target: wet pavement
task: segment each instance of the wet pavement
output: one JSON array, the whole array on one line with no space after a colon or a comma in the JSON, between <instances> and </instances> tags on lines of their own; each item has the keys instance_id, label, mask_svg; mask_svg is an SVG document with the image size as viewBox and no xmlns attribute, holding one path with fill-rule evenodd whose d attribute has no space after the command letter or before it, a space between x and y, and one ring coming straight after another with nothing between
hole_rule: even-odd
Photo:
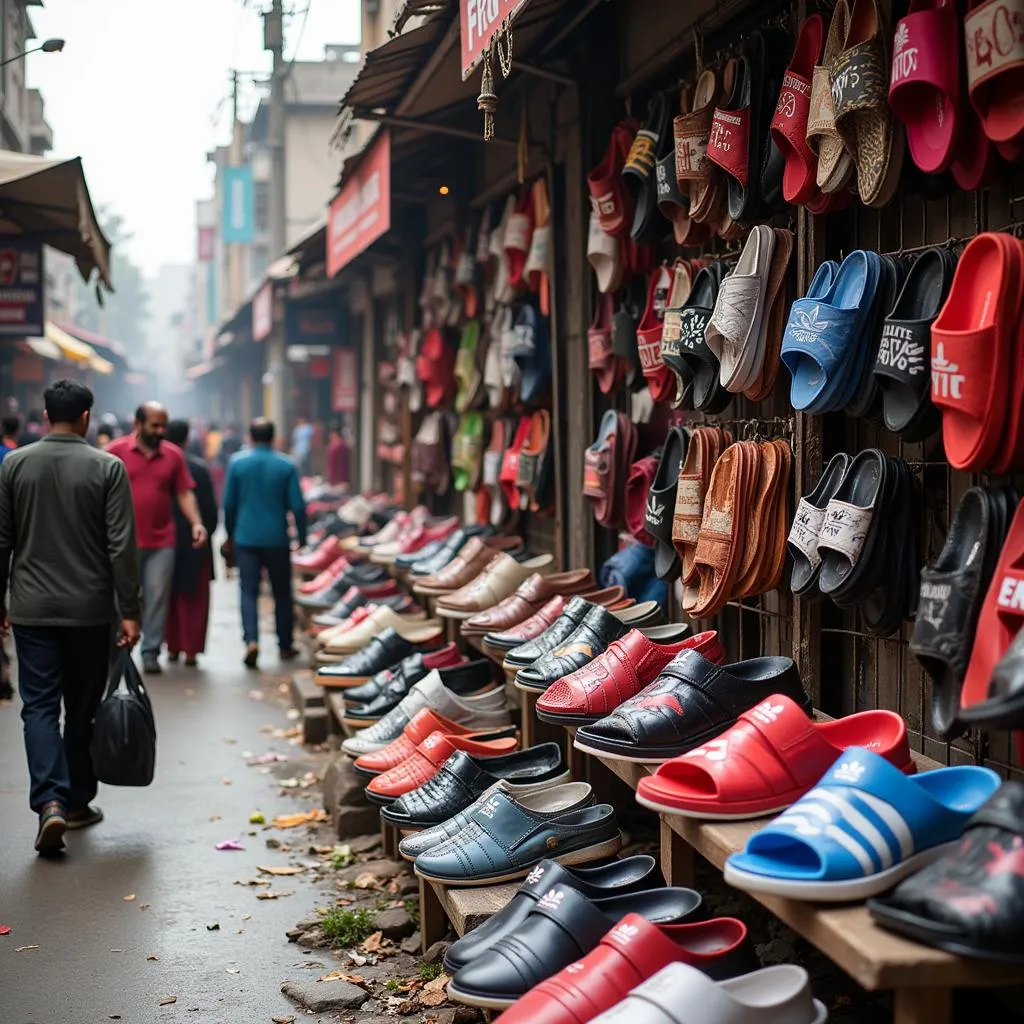
<instances>
[{"instance_id":1,"label":"wet pavement","mask_svg":"<svg viewBox=\"0 0 1024 1024\"><path fill-rule=\"evenodd\" d=\"M267 730L292 728L277 688L285 679L271 635L263 638L265 672L252 674L242 667L236 580L215 583L208 652L198 671L171 665L160 678L149 679L158 729L158 766L153 786L141 790L101 787L98 799L107 819L96 828L67 835L67 854L55 863L36 858L32 848L36 822L27 805L27 779L17 704L0 707L0 926L10 926L10 934L0 937L0 1019L6 1024L96 1024L114 1019L139 1024L177 1020L205 1024L259 1024L297 1012L278 990L285 979L315 979L301 950L287 942L284 932L313 908L316 890L301 876L272 878L272 889L233 884L258 877L258 866L287 865L296 858L265 844L273 836L301 851L309 842L304 828L287 831L255 829L247 823L255 810L270 818L318 807L319 786L309 790L312 799L300 803L273 780L306 771L302 750ZM273 750L290 758L271 770L246 765L246 752L253 758ZM243 852L217 852L215 843L238 838L246 848ZM283 899L258 900L267 891L295 893ZM249 695L261 687L264 701Z\"/></svg>"}]
</instances>

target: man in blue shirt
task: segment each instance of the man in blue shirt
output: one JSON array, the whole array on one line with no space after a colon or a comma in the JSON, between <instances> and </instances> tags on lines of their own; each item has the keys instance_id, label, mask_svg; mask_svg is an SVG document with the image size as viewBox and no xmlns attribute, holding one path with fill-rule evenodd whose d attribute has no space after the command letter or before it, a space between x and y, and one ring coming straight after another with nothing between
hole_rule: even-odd
<instances>
[{"instance_id":1,"label":"man in blue shirt","mask_svg":"<svg viewBox=\"0 0 1024 1024\"><path fill-rule=\"evenodd\" d=\"M290 458L273 450L274 423L259 417L250 426L251 447L238 452L229 459L223 498L225 525L235 552L234 558L240 574L241 612L246 653L244 661L248 668L257 667L259 630L258 602L263 568L267 571L275 604L275 617L281 659L290 660L298 655L293 644L294 618L288 513L292 514L299 545L306 543L306 513L296 465Z\"/></svg>"}]
</instances>

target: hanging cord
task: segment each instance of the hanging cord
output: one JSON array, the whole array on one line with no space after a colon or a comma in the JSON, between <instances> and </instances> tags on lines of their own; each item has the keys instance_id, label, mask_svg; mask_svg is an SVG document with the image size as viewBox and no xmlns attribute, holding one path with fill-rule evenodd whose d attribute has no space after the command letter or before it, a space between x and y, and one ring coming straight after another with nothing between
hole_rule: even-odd
<instances>
[{"instance_id":1,"label":"hanging cord","mask_svg":"<svg viewBox=\"0 0 1024 1024\"><path fill-rule=\"evenodd\" d=\"M495 34L483 56L483 67L480 93L478 97L478 109L484 113L484 126L483 137L485 141L492 141L495 135L495 116L498 104L498 97L496 93L493 66L496 61L503 79L507 80L511 76L513 59L513 33L511 19L509 17Z\"/></svg>"}]
</instances>

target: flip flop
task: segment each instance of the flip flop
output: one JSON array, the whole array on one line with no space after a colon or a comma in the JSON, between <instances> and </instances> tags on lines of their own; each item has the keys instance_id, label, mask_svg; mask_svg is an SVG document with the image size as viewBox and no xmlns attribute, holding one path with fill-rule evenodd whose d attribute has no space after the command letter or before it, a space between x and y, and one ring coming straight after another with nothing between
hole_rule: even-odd
<instances>
[{"instance_id":1,"label":"flip flop","mask_svg":"<svg viewBox=\"0 0 1024 1024\"><path fill-rule=\"evenodd\" d=\"M700 970L682 963L668 965L632 991L628 997L609 1010L590 1020L589 1024L733 1024L825 1024L829 1013L823 1003L813 998L808 974L803 968L786 964L768 967L731 979L716 983Z\"/></svg>"},{"instance_id":2,"label":"flip flop","mask_svg":"<svg viewBox=\"0 0 1024 1024\"><path fill-rule=\"evenodd\" d=\"M763 366L767 291L775 242L773 230L765 225L758 225L751 231L734 271L722 281L705 334L707 346L720 362L720 376L722 387L733 394L742 392L756 381Z\"/></svg>"},{"instance_id":3,"label":"flip flop","mask_svg":"<svg viewBox=\"0 0 1024 1024\"><path fill-rule=\"evenodd\" d=\"M1008 521L1010 497L1005 491L991 492L973 486L965 492L955 510L944 545L935 563L921 571L920 595L917 616L909 648L931 679L931 719L933 727L941 739L952 739L964 730L959 722L961 687L967 670L971 648L984 596L990 585L998 554L1004 543Z\"/></svg>"},{"instance_id":4,"label":"flip flop","mask_svg":"<svg viewBox=\"0 0 1024 1024\"><path fill-rule=\"evenodd\" d=\"M970 0L964 26L968 95L988 138L997 143L1006 143L1017 138L1024 130L1024 106L1019 102L1024 85L1024 41L1019 30L1020 8L1016 3L1008 4L1000 0Z\"/></svg>"},{"instance_id":5,"label":"flip flop","mask_svg":"<svg viewBox=\"0 0 1024 1024\"><path fill-rule=\"evenodd\" d=\"M772 394L779 369L783 334L790 303L787 298L794 239L792 231L784 228L772 228L775 242L766 290L763 357L760 370L752 385L744 390L744 396L752 401L763 401Z\"/></svg>"},{"instance_id":6,"label":"flip flop","mask_svg":"<svg viewBox=\"0 0 1024 1024\"><path fill-rule=\"evenodd\" d=\"M931 327L932 400L942 413L944 448L953 468L978 472L995 456L1005 431L1009 397L1010 357L1017 328L1024 280L1024 251L1013 236L988 232L973 238L960 258L946 303Z\"/></svg>"},{"instance_id":7,"label":"flip flop","mask_svg":"<svg viewBox=\"0 0 1024 1024\"><path fill-rule=\"evenodd\" d=\"M1024 401L1020 401L1024 393L1024 318L1020 318L1013 337L1010 358L1010 369L1011 375L1006 424L996 451L990 462L990 470L997 475L1004 475L1024 469ZM1024 243L1017 241L1024 253Z\"/></svg>"},{"instance_id":8,"label":"flip flop","mask_svg":"<svg viewBox=\"0 0 1024 1024\"><path fill-rule=\"evenodd\" d=\"M699 271L695 278L687 301L680 313L680 335L678 355L670 355L668 366L676 372L682 381L692 380L692 403L695 410L711 413L721 413L733 397L721 385L720 363L706 342L706 330L714 309L721 284L727 272L724 262L716 261ZM679 395L677 383L677 401Z\"/></svg>"},{"instance_id":9,"label":"flip flop","mask_svg":"<svg viewBox=\"0 0 1024 1024\"><path fill-rule=\"evenodd\" d=\"M831 902L857 901L882 892L954 848L968 820L995 792L1001 781L993 770L974 766L946 767L908 777L881 756L865 748L851 747L837 760L818 785L774 821L748 839L744 851L727 858L724 874L725 882L742 890L792 899Z\"/></svg>"},{"instance_id":10,"label":"flip flop","mask_svg":"<svg viewBox=\"0 0 1024 1024\"><path fill-rule=\"evenodd\" d=\"M876 254L857 249L848 255L838 269L831 260L823 263L815 274L806 297L793 303L783 340L781 360L792 375L790 398L795 409L816 413L833 410L837 399L849 387L848 370L865 324L870 316L872 302L881 273L881 258Z\"/></svg>"},{"instance_id":11,"label":"flip flop","mask_svg":"<svg viewBox=\"0 0 1024 1024\"><path fill-rule=\"evenodd\" d=\"M931 328L949 293L957 260L951 251L935 247L922 253L909 272L894 306L885 318L878 353L873 372L881 392L883 416L885 427L906 441L920 441L934 433L941 425L939 413L932 404L930 370Z\"/></svg>"},{"instance_id":12,"label":"flip flop","mask_svg":"<svg viewBox=\"0 0 1024 1024\"><path fill-rule=\"evenodd\" d=\"M830 24L821 61L813 68L811 97L806 138L811 149L817 153L816 185L826 194L835 194L845 189L855 174L853 159L836 127L834 107L829 72L832 62L842 49L847 33L850 13L847 0L837 0Z\"/></svg>"},{"instance_id":13,"label":"flip flop","mask_svg":"<svg viewBox=\"0 0 1024 1024\"><path fill-rule=\"evenodd\" d=\"M594 318L588 330L588 365L596 380L600 391L604 394L610 394L622 385L625 376L623 363L614 352L612 336L612 325L614 314L614 300L610 294L606 293L598 296L595 308Z\"/></svg>"},{"instance_id":14,"label":"flip flop","mask_svg":"<svg viewBox=\"0 0 1024 1024\"><path fill-rule=\"evenodd\" d=\"M869 710L824 723L810 719L798 703L779 693L739 716L737 723L706 744L660 765L653 776L645 780L637 798L640 804L660 812L708 820L740 820L776 814L806 795L849 747L867 747L907 774L915 773L904 720L897 714L886 710Z\"/></svg>"},{"instance_id":15,"label":"flip flop","mask_svg":"<svg viewBox=\"0 0 1024 1024\"><path fill-rule=\"evenodd\" d=\"M954 0L911 0L908 14L898 22L895 32L888 101L893 112L905 125L909 152L916 165L928 175L946 170L952 163L956 149L961 101L962 35Z\"/></svg>"},{"instance_id":16,"label":"flip flop","mask_svg":"<svg viewBox=\"0 0 1024 1024\"><path fill-rule=\"evenodd\" d=\"M636 242L647 240L652 236L657 237L658 213L658 197L656 167L659 155L670 152L672 143L672 132L670 94L665 92L656 92L649 101L647 120L644 126L635 135L621 174L634 194L635 210L630 236Z\"/></svg>"},{"instance_id":17,"label":"flip flop","mask_svg":"<svg viewBox=\"0 0 1024 1024\"><path fill-rule=\"evenodd\" d=\"M892 492L893 471L888 458L879 449L869 449L859 453L852 461L838 488L826 507L818 543L818 554L822 560L819 573L819 585L822 593L833 598L848 597L853 592L871 592L877 580L874 574L885 546L885 522L880 514Z\"/></svg>"},{"instance_id":18,"label":"flip flop","mask_svg":"<svg viewBox=\"0 0 1024 1024\"><path fill-rule=\"evenodd\" d=\"M852 155L857 169L857 188L861 201L869 207L880 208L891 202L898 185L905 147L905 136L902 125L894 120L888 102L887 90L891 65L892 35L877 0L854 0L843 50L832 62L829 71L835 115L836 128Z\"/></svg>"},{"instance_id":19,"label":"flip flop","mask_svg":"<svg viewBox=\"0 0 1024 1024\"><path fill-rule=\"evenodd\" d=\"M688 443L687 435L681 427L672 427L668 432L657 471L649 489L644 516L645 531L655 540L655 572L660 579L671 581L679 577L680 569L679 554L672 542L674 518L680 469L686 454Z\"/></svg>"},{"instance_id":20,"label":"flip flop","mask_svg":"<svg viewBox=\"0 0 1024 1024\"><path fill-rule=\"evenodd\" d=\"M675 276L663 262L651 274L648 286L647 299L643 315L637 330L637 347L643 374L654 401L665 401L674 393L675 381L671 370L664 365L661 358L661 345L664 315L670 291L676 287Z\"/></svg>"},{"instance_id":21,"label":"flip flop","mask_svg":"<svg viewBox=\"0 0 1024 1024\"><path fill-rule=\"evenodd\" d=\"M980 612L969 663L961 692L960 705L962 712L987 699L993 671L1024 624L1024 504L1019 504L1016 509Z\"/></svg>"},{"instance_id":22,"label":"flip flop","mask_svg":"<svg viewBox=\"0 0 1024 1024\"><path fill-rule=\"evenodd\" d=\"M613 129L609 145L600 164L588 174L587 183L593 209L598 215L601 228L610 236L619 237L629 233L634 218L634 204L632 196L621 174L638 126L632 119L621 122Z\"/></svg>"},{"instance_id":23,"label":"flip flop","mask_svg":"<svg viewBox=\"0 0 1024 1024\"><path fill-rule=\"evenodd\" d=\"M1024 966L1024 872L1020 867L1024 850L1024 783L1006 781L989 801L967 823L961 841L956 850L900 884L890 896L869 901L868 908L873 919L882 926L917 941L959 955Z\"/></svg>"},{"instance_id":24,"label":"flip flop","mask_svg":"<svg viewBox=\"0 0 1024 1024\"><path fill-rule=\"evenodd\" d=\"M588 237L587 259L595 273L598 292L613 293L619 290L623 284L624 272L621 255L621 244L619 239L608 234L601 225L600 216L593 210L590 215Z\"/></svg>"},{"instance_id":25,"label":"flip flop","mask_svg":"<svg viewBox=\"0 0 1024 1024\"><path fill-rule=\"evenodd\" d=\"M785 159L782 186L783 196L787 202L797 205L806 205L821 195L816 180L818 157L807 143L807 128L811 102L812 80L815 65L821 60L825 35L825 24L820 14L814 14L805 19L799 31L796 45L783 80L770 130L772 138Z\"/></svg>"}]
</instances>

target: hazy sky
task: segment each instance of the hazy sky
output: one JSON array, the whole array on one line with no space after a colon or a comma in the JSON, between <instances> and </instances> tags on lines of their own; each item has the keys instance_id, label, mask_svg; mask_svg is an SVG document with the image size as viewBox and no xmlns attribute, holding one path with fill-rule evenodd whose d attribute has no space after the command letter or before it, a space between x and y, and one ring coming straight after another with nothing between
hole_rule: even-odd
<instances>
[{"instance_id":1,"label":"hazy sky","mask_svg":"<svg viewBox=\"0 0 1024 1024\"><path fill-rule=\"evenodd\" d=\"M160 264L190 262L195 253L194 200L211 195L212 170L204 159L215 144L228 142L230 130L230 69L266 72L271 56L262 49L262 23L259 12L270 0L135 0L45 0L45 8L29 8L38 40L60 36L68 42L63 54L35 54L28 58L29 85L41 88L55 143L54 156L81 156L94 204L108 204L123 216L134 237L129 245L133 258L151 275ZM359 41L359 0L285 0L285 10L296 12L286 23L286 58L293 57L307 4L309 9L298 52L299 59L320 59L325 44ZM257 100L251 86L242 96L249 112Z\"/></svg>"}]
</instances>

